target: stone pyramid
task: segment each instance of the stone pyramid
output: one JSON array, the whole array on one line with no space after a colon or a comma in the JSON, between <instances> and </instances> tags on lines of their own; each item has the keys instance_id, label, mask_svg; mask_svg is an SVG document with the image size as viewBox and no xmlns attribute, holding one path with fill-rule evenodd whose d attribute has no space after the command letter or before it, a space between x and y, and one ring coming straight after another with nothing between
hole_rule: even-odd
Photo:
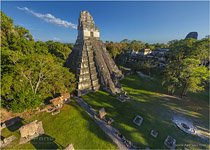
<instances>
[{"instance_id":1,"label":"stone pyramid","mask_svg":"<svg viewBox=\"0 0 210 150\"><path fill-rule=\"evenodd\" d=\"M123 76L121 72L118 68L106 49L105 45L100 39L100 33L98 28L96 27L93 19L89 12L83 10L80 14L78 26L78 34L76 42L73 49L66 62L66 66L70 67L70 70L76 73L77 79L77 95L80 96L90 91L97 91L100 87L109 92L113 94L121 92L120 87L118 80Z\"/></svg>"}]
</instances>

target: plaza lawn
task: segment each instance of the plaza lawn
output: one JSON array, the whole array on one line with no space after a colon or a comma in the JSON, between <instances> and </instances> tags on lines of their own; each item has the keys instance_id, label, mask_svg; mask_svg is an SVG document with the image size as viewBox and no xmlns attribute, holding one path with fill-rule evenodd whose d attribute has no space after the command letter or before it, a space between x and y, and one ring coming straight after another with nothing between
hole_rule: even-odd
<instances>
[{"instance_id":1,"label":"plaza lawn","mask_svg":"<svg viewBox=\"0 0 210 150\"><path fill-rule=\"evenodd\" d=\"M48 113L42 113L35 115L31 116L31 117L24 120L23 124L36 120L42 121L45 132L45 135L43 135L37 139L32 140L32 141L22 145L17 145L19 139L15 140L7 149L61 149L65 148L68 144L72 143L75 149L116 149L116 147L100 128L96 124L76 103L75 101L71 101L70 104L66 104L62 109L60 114L53 116ZM16 137L20 137L19 131L17 130L13 132L8 129L3 129L2 136L7 137L11 135L15 135ZM13 128L18 125L17 123Z\"/></svg>"},{"instance_id":2,"label":"plaza lawn","mask_svg":"<svg viewBox=\"0 0 210 150\"><path fill-rule=\"evenodd\" d=\"M117 97L110 96L107 92L100 91L83 96L84 100L97 110L104 107L107 112L107 117L112 117L115 121L113 124L124 136L130 140L135 143L138 147L143 148L149 147L150 148L166 148L163 143L168 134L173 137L177 140L177 147L186 144L191 144L190 149L196 149L201 148L206 149L210 147L205 142L201 141L198 137L186 134L180 130L173 124L172 119L173 115L183 115L188 118L193 119L194 123L199 124L203 129L208 131L208 111L209 107L208 100L208 93L190 94L189 98L182 99L178 99L174 97L164 94L164 90L161 86L160 82L156 79L151 80L147 80L135 75L131 75L126 77L125 79L121 81L123 88L133 100L126 102L122 103L115 98ZM136 115L142 116L145 119L140 127L136 125L132 122ZM150 136L150 131L153 129L157 130L159 133L158 137L154 138ZM198 143L200 145L198 148Z\"/></svg>"}]
</instances>

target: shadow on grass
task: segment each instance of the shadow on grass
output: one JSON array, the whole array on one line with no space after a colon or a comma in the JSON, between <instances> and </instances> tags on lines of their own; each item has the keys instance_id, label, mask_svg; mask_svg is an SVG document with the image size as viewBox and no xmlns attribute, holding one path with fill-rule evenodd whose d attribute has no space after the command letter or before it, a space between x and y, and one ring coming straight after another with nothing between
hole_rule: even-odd
<instances>
[{"instance_id":1,"label":"shadow on grass","mask_svg":"<svg viewBox=\"0 0 210 150\"><path fill-rule=\"evenodd\" d=\"M87 123L89 124L86 125L89 131L90 131L96 135L97 137L98 138L104 141L107 141L115 145L112 141L100 128L94 121L91 117L90 119L90 115L89 117L88 115L84 110L84 109L79 106L79 103L78 105L75 101L74 103L67 104L70 105L80 112L80 113L83 118L83 119L87 120Z\"/></svg>"},{"instance_id":2,"label":"shadow on grass","mask_svg":"<svg viewBox=\"0 0 210 150\"><path fill-rule=\"evenodd\" d=\"M17 117L15 117L9 120L5 121L5 124L9 131L14 132L20 128L22 125L23 127L23 122L22 124L23 118Z\"/></svg>"},{"instance_id":3,"label":"shadow on grass","mask_svg":"<svg viewBox=\"0 0 210 150\"><path fill-rule=\"evenodd\" d=\"M41 135L30 141L30 142L35 148L36 149L40 150L41 149L45 150L48 149L58 149L58 146L55 142L55 138L52 137L48 135L44 134L42 135Z\"/></svg>"},{"instance_id":4,"label":"shadow on grass","mask_svg":"<svg viewBox=\"0 0 210 150\"><path fill-rule=\"evenodd\" d=\"M44 99L44 104L46 105L51 104L50 101L50 100L54 98L50 96Z\"/></svg>"},{"instance_id":5,"label":"shadow on grass","mask_svg":"<svg viewBox=\"0 0 210 150\"><path fill-rule=\"evenodd\" d=\"M152 80L146 80L143 78L137 75L131 75L129 76L128 76L123 80L120 82L122 84L123 88L131 88L137 90L142 89L147 90L152 92L156 92L164 94L167 94L167 90L166 89L162 87L161 83L161 79L155 79L155 78Z\"/></svg>"},{"instance_id":6,"label":"shadow on grass","mask_svg":"<svg viewBox=\"0 0 210 150\"><path fill-rule=\"evenodd\" d=\"M108 117L112 117L115 121L113 125L120 130L121 133L134 142L137 146L141 148L145 148L149 146L151 148L166 148L163 143L168 134L177 139L177 144L200 143L204 143L196 137L189 135L187 135L178 129L174 124L172 120L174 113L190 117L193 117L201 120L201 116L191 112L193 111L191 110L184 105L183 101L181 101L171 97L163 98L159 95L157 95L148 90L148 92L142 91L143 88L139 89L139 91L131 88L129 94L134 99L130 102L120 103L115 97L109 96L106 92L100 91L96 93L90 93L87 95L83 96L84 100L94 108L98 110L99 108L104 107L108 114L107 115ZM143 116L144 120L141 127L134 125L132 121L136 115ZM153 129L159 131L159 137L156 139L150 136L150 131ZM180 109L174 109L176 108L182 108ZM202 148L202 146L199 147Z\"/></svg>"}]
</instances>

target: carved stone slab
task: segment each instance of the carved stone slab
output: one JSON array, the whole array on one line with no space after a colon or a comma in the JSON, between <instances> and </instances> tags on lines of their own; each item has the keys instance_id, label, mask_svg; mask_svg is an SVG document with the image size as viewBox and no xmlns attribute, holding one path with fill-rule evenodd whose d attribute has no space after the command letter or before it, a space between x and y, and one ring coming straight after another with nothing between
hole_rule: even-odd
<instances>
[{"instance_id":1,"label":"carved stone slab","mask_svg":"<svg viewBox=\"0 0 210 150\"><path fill-rule=\"evenodd\" d=\"M0 147L3 148L10 144L12 141L16 139L17 138L13 135L7 138L3 138L5 139L1 140Z\"/></svg>"},{"instance_id":2,"label":"carved stone slab","mask_svg":"<svg viewBox=\"0 0 210 150\"><path fill-rule=\"evenodd\" d=\"M158 132L155 130L151 130L151 134L150 132L151 136L152 136L156 138L158 136Z\"/></svg>"},{"instance_id":3,"label":"carved stone slab","mask_svg":"<svg viewBox=\"0 0 210 150\"><path fill-rule=\"evenodd\" d=\"M39 136L40 135L44 134L44 130L42 124L42 123L40 120L39 122L36 120L28 124L23 126L20 129L20 133L21 135L20 142L18 143L22 144L27 142Z\"/></svg>"},{"instance_id":4,"label":"carved stone slab","mask_svg":"<svg viewBox=\"0 0 210 150\"><path fill-rule=\"evenodd\" d=\"M143 122L143 118L139 115L138 115L134 118L133 123L139 126L141 126L142 122Z\"/></svg>"},{"instance_id":5,"label":"carved stone slab","mask_svg":"<svg viewBox=\"0 0 210 150\"><path fill-rule=\"evenodd\" d=\"M107 113L106 114L105 108L101 108L99 111L99 115L100 119L103 119Z\"/></svg>"},{"instance_id":6,"label":"carved stone slab","mask_svg":"<svg viewBox=\"0 0 210 150\"><path fill-rule=\"evenodd\" d=\"M73 144L69 144L64 150L74 150Z\"/></svg>"},{"instance_id":7,"label":"carved stone slab","mask_svg":"<svg viewBox=\"0 0 210 150\"><path fill-rule=\"evenodd\" d=\"M174 149L175 149L176 145L176 141L173 137L169 136L168 135L164 142L164 144L165 144L167 148Z\"/></svg>"}]
</instances>

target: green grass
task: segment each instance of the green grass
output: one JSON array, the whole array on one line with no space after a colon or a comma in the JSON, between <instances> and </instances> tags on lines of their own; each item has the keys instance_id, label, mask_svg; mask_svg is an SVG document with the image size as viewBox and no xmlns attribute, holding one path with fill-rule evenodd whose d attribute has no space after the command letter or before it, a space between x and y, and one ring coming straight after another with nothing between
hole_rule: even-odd
<instances>
[{"instance_id":1,"label":"green grass","mask_svg":"<svg viewBox=\"0 0 210 150\"><path fill-rule=\"evenodd\" d=\"M115 121L113 125L120 130L120 132L142 149L147 147L154 148L166 148L163 143L168 134L176 139L178 145L188 144L195 145L202 144L199 138L194 136L188 135L180 130L175 126L171 120L174 114L180 114L199 122L203 127L208 129L208 112L209 108L208 99L208 94L204 93L194 94L188 94L191 96L182 100L178 100L174 98L169 97L163 98L165 91L161 86L160 81L155 79L152 81L143 79L136 75L132 75L127 77L121 82L124 89L129 95L133 100L129 102L122 103L115 98L117 97L110 96L108 93L101 91L93 93L83 96L87 103L88 103L94 108L98 110L103 107L104 107L108 114L107 117L112 117ZM141 116L145 119L140 127L136 126L132 121L137 114ZM155 129L159 131L158 138L154 138L150 136L151 129ZM206 149L210 146L204 145L199 147L200 148L204 148ZM192 146L187 148L197 149L198 147L194 146ZM203 108L199 110L196 108Z\"/></svg>"},{"instance_id":2,"label":"green grass","mask_svg":"<svg viewBox=\"0 0 210 150\"><path fill-rule=\"evenodd\" d=\"M73 101L69 103L71 104L65 105L62 109L60 114L53 116L48 113L41 113L33 116L24 120L22 124L25 124L35 120L39 120L42 121L45 132L45 135L42 136L27 143L22 145L18 145L19 139L15 140L11 145L6 148L11 149L61 149L65 148L68 144L72 143L75 149L116 149L116 147L100 128L96 124L76 103L77 102ZM17 138L21 137L18 130L12 132L8 129L3 129L2 136L7 137L14 134Z\"/></svg>"}]
</instances>

